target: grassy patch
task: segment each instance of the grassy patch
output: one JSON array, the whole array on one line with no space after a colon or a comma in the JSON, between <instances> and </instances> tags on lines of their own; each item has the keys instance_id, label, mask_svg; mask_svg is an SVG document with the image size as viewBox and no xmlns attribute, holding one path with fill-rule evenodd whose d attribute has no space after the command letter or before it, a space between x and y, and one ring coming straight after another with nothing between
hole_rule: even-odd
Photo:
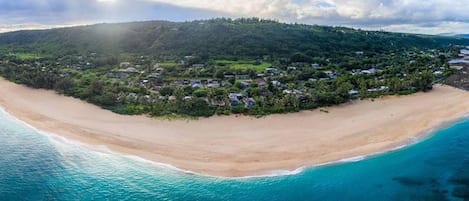
<instances>
[{"instance_id":1,"label":"grassy patch","mask_svg":"<svg viewBox=\"0 0 469 201\"><path fill-rule=\"evenodd\" d=\"M178 66L181 65L175 62L160 62L162 63L157 63L158 66L162 68L173 68Z\"/></svg>"},{"instance_id":2,"label":"grassy patch","mask_svg":"<svg viewBox=\"0 0 469 201\"><path fill-rule=\"evenodd\" d=\"M19 59L24 60L33 60L40 59L48 57L47 55L31 53L16 53L13 55Z\"/></svg>"},{"instance_id":3,"label":"grassy patch","mask_svg":"<svg viewBox=\"0 0 469 201\"><path fill-rule=\"evenodd\" d=\"M267 62L265 62L257 63L256 61L252 60L241 60L237 61L225 60L218 60L217 59L216 64L222 66L226 66L232 69L233 70L253 70L259 73L264 72L266 68L268 68L272 66L272 64Z\"/></svg>"}]
</instances>

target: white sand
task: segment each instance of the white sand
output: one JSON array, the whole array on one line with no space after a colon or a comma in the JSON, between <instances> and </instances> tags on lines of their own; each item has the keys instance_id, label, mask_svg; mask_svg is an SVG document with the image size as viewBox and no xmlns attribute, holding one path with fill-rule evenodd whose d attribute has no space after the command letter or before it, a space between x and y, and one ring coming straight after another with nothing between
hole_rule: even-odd
<instances>
[{"instance_id":1,"label":"white sand","mask_svg":"<svg viewBox=\"0 0 469 201\"><path fill-rule=\"evenodd\" d=\"M469 92L446 86L436 86L432 92L399 97L388 97L375 100L357 101L349 104L328 108L329 114L318 110L282 115L272 115L261 119L234 116L214 117L197 120L181 120L173 121L157 120L142 116L126 116L113 113L77 99L57 95L52 91L32 89L0 79L0 106L16 117L41 130L58 134L68 138L91 144L104 145L115 151L138 156L153 161L170 164L180 168L208 175L233 177L263 174L278 170L293 170L303 166L308 166L388 150L403 144L425 132L446 122L454 120L469 113Z\"/></svg>"}]
</instances>

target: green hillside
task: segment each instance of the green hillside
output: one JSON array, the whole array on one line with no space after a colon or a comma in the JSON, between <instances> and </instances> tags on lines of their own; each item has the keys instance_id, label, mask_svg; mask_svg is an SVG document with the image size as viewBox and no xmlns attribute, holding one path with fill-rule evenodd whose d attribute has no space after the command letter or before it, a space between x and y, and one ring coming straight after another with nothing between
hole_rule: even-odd
<instances>
[{"instance_id":1,"label":"green hillside","mask_svg":"<svg viewBox=\"0 0 469 201\"><path fill-rule=\"evenodd\" d=\"M357 51L363 51L380 52L394 50L414 48L433 48L449 44L469 44L468 40L446 37L354 30L349 28L317 26L279 23L274 21L254 19L219 19L178 23L174 22L156 21L114 24L104 24L47 30L31 31L23 31L0 34L0 46L28 51L33 50L39 53L68 54L92 52L113 54L118 53L143 53L157 55L181 56L188 55L206 55L214 57L257 57L267 55L286 57L299 52L311 57L330 56L334 54L344 54Z\"/></svg>"}]
</instances>

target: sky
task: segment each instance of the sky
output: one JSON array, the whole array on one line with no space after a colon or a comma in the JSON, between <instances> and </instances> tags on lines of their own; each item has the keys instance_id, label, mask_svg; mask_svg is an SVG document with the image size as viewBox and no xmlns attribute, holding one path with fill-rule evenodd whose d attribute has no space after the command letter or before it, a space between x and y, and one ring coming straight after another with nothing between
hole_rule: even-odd
<instances>
[{"instance_id":1,"label":"sky","mask_svg":"<svg viewBox=\"0 0 469 201\"><path fill-rule=\"evenodd\" d=\"M454 34L469 33L469 0L321 0L0 0L0 32L4 32L25 29L39 29L89 24L153 20L185 21L223 17L237 18L244 17L256 17L277 20L282 22L326 25L333 26L344 26L372 30L381 30L399 32L434 34Z\"/></svg>"}]
</instances>

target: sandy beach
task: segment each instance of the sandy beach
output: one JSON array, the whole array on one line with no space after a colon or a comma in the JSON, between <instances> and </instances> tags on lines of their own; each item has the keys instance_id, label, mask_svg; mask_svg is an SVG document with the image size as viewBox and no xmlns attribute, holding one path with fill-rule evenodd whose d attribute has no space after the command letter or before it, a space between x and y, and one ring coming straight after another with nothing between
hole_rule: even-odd
<instances>
[{"instance_id":1,"label":"sandy beach","mask_svg":"<svg viewBox=\"0 0 469 201\"><path fill-rule=\"evenodd\" d=\"M394 96L371 100L358 101L338 106L327 108L328 113L317 110L283 115L273 115L262 118L227 116L206 118L198 120L180 120L170 121L154 119L143 116L126 116L116 114L80 100L59 95L52 91L33 89L12 83L0 78L0 106L19 119L41 130L54 133L70 139L93 145L104 145L114 151L137 156L156 162L170 164L178 168L207 175L233 177L267 174L279 170L294 170L300 167L315 165L388 150L407 143L421 134L446 122L453 121L469 113L469 92L446 86L439 85L431 92L398 97Z\"/></svg>"}]
</instances>

